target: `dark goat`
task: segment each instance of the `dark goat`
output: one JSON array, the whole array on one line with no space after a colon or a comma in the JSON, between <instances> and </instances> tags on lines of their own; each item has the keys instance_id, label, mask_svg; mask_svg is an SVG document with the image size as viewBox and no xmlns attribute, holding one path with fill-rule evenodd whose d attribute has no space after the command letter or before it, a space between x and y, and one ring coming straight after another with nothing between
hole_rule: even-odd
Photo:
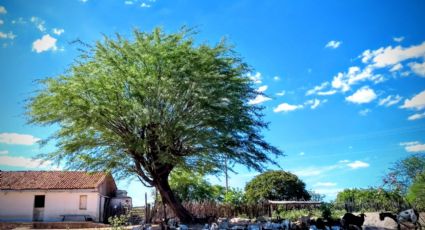
<instances>
[{"instance_id":1,"label":"dark goat","mask_svg":"<svg viewBox=\"0 0 425 230\"><path fill-rule=\"evenodd\" d=\"M349 229L349 225L354 225L362 229L362 226L364 222L365 218L366 215L362 213L362 214L359 215L361 216L357 216L351 213L345 213L341 221L342 227L345 229Z\"/></svg>"}]
</instances>

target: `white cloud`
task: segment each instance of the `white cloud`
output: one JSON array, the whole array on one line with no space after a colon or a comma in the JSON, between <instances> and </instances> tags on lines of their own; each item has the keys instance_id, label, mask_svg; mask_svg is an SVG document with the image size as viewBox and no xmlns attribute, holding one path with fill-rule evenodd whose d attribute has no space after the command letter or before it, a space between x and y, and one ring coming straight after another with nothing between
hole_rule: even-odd
<instances>
[{"instance_id":1,"label":"white cloud","mask_svg":"<svg viewBox=\"0 0 425 230\"><path fill-rule=\"evenodd\" d=\"M390 70L390 72L394 72L399 70L403 68L403 65L400 63L398 63L394 65Z\"/></svg>"},{"instance_id":2,"label":"white cloud","mask_svg":"<svg viewBox=\"0 0 425 230\"><path fill-rule=\"evenodd\" d=\"M416 145L421 143L418 141L411 141L409 142L402 142L401 141L400 146L403 146Z\"/></svg>"},{"instance_id":3,"label":"white cloud","mask_svg":"<svg viewBox=\"0 0 425 230\"><path fill-rule=\"evenodd\" d=\"M6 14L7 12L6 8L4 6L0 6L0 14Z\"/></svg>"},{"instance_id":4,"label":"white cloud","mask_svg":"<svg viewBox=\"0 0 425 230\"><path fill-rule=\"evenodd\" d=\"M407 48L399 46L394 47L390 46L384 48L382 47L376 50L371 51L369 50L364 51L362 55L361 55L363 63L369 63L374 67L381 68L396 65L396 64L408 59L423 57L425 56L425 42L421 43L423 44L417 45L413 45Z\"/></svg>"},{"instance_id":5,"label":"white cloud","mask_svg":"<svg viewBox=\"0 0 425 230\"><path fill-rule=\"evenodd\" d=\"M282 91L275 94L278 96L284 96L286 92L285 91L285 90Z\"/></svg>"},{"instance_id":6,"label":"white cloud","mask_svg":"<svg viewBox=\"0 0 425 230\"><path fill-rule=\"evenodd\" d=\"M331 84L333 88L341 90L343 92L350 90L351 85L353 85L359 82L364 81L370 81L376 84L385 81L385 79L383 75L373 73L373 68L369 66L365 67L362 71L359 67L355 66L353 66L348 69L348 72L341 72L334 76L333 80Z\"/></svg>"},{"instance_id":7,"label":"white cloud","mask_svg":"<svg viewBox=\"0 0 425 230\"><path fill-rule=\"evenodd\" d=\"M409 63L408 65L411 69L413 72L422 77L425 77L425 61L421 63L413 62Z\"/></svg>"},{"instance_id":8,"label":"white cloud","mask_svg":"<svg viewBox=\"0 0 425 230\"><path fill-rule=\"evenodd\" d=\"M420 143L419 141L414 141L410 142L403 142L399 144L402 146L404 146L405 150L405 151L410 152L425 152L425 144Z\"/></svg>"},{"instance_id":9,"label":"white cloud","mask_svg":"<svg viewBox=\"0 0 425 230\"><path fill-rule=\"evenodd\" d=\"M262 85L264 86L260 86L256 91L259 92L265 92L268 88L268 86L266 85Z\"/></svg>"},{"instance_id":10,"label":"white cloud","mask_svg":"<svg viewBox=\"0 0 425 230\"><path fill-rule=\"evenodd\" d=\"M41 139L35 137L31 135L26 134L8 133L0 133L0 143L8 144L27 145L32 145Z\"/></svg>"},{"instance_id":11,"label":"white cloud","mask_svg":"<svg viewBox=\"0 0 425 230\"><path fill-rule=\"evenodd\" d=\"M255 104L260 104L270 100L272 99L263 95L257 95L255 99L249 101L248 104L254 105Z\"/></svg>"},{"instance_id":12,"label":"white cloud","mask_svg":"<svg viewBox=\"0 0 425 230\"><path fill-rule=\"evenodd\" d=\"M425 118L425 112L421 113L417 113L412 115L408 117L408 120L416 120L420 119Z\"/></svg>"},{"instance_id":13,"label":"white cloud","mask_svg":"<svg viewBox=\"0 0 425 230\"><path fill-rule=\"evenodd\" d=\"M315 109L321 104L327 102L327 100L311 99L313 100L309 100L304 103L304 104L308 106L309 104L311 109Z\"/></svg>"},{"instance_id":14,"label":"white cloud","mask_svg":"<svg viewBox=\"0 0 425 230\"><path fill-rule=\"evenodd\" d=\"M420 110L424 108L425 108L425 90L416 95L411 99L406 99L401 107L402 108L409 109L413 109Z\"/></svg>"},{"instance_id":15,"label":"white cloud","mask_svg":"<svg viewBox=\"0 0 425 230\"><path fill-rule=\"evenodd\" d=\"M17 18L19 19L13 20L10 22L13 24L25 24L28 22L26 21L21 17Z\"/></svg>"},{"instance_id":16,"label":"white cloud","mask_svg":"<svg viewBox=\"0 0 425 230\"><path fill-rule=\"evenodd\" d=\"M37 52L38 53L44 52L50 50L55 51L58 49L56 45L56 42L58 40L48 34L46 35L44 35L41 39L37 39L37 40L33 42L32 50Z\"/></svg>"},{"instance_id":17,"label":"white cloud","mask_svg":"<svg viewBox=\"0 0 425 230\"><path fill-rule=\"evenodd\" d=\"M53 28L52 31L54 34L59 35L60 35L65 32L65 30L61 28Z\"/></svg>"},{"instance_id":18,"label":"white cloud","mask_svg":"<svg viewBox=\"0 0 425 230\"><path fill-rule=\"evenodd\" d=\"M314 184L313 187L333 187L337 185L337 183L329 182L318 182Z\"/></svg>"},{"instance_id":19,"label":"white cloud","mask_svg":"<svg viewBox=\"0 0 425 230\"><path fill-rule=\"evenodd\" d=\"M276 108L275 107L273 111L277 113L278 112L287 112L296 110L304 108L303 107L303 105L293 105L286 103L283 103L279 104Z\"/></svg>"},{"instance_id":20,"label":"white cloud","mask_svg":"<svg viewBox=\"0 0 425 230\"><path fill-rule=\"evenodd\" d=\"M330 91L325 91L317 92L317 95L322 96L327 96L335 94L337 91L335 90L328 90Z\"/></svg>"},{"instance_id":21,"label":"white cloud","mask_svg":"<svg viewBox=\"0 0 425 230\"><path fill-rule=\"evenodd\" d=\"M4 21L2 20L0 20L0 25L3 25L4 23Z\"/></svg>"},{"instance_id":22,"label":"white cloud","mask_svg":"<svg viewBox=\"0 0 425 230\"><path fill-rule=\"evenodd\" d=\"M404 37L402 36L398 37L394 37L393 40L396 42L402 42L404 39Z\"/></svg>"},{"instance_id":23,"label":"white cloud","mask_svg":"<svg viewBox=\"0 0 425 230\"><path fill-rule=\"evenodd\" d=\"M257 84L261 84L262 82L262 77L260 72L256 72L255 76L254 74L253 76L252 73L248 73L247 76L252 82L253 80L253 83Z\"/></svg>"},{"instance_id":24,"label":"white cloud","mask_svg":"<svg viewBox=\"0 0 425 230\"><path fill-rule=\"evenodd\" d=\"M299 154L300 156L304 156L306 154L304 152L300 152Z\"/></svg>"},{"instance_id":25,"label":"white cloud","mask_svg":"<svg viewBox=\"0 0 425 230\"><path fill-rule=\"evenodd\" d=\"M134 2L129 0L128 0L124 2L126 5L130 5L134 4Z\"/></svg>"},{"instance_id":26,"label":"white cloud","mask_svg":"<svg viewBox=\"0 0 425 230\"><path fill-rule=\"evenodd\" d=\"M378 104L381 106L389 107L398 103L401 101L402 97L398 95L389 95L385 98L383 98L379 100Z\"/></svg>"},{"instance_id":27,"label":"white cloud","mask_svg":"<svg viewBox=\"0 0 425 230\"><path fill-rule=\"evenodd\" d=\"M16 36L13 32L4 33L0 31L0 39L9 39L13 40Z\"/></svg>"},{"instance_id":28,"label":"white cloud","mask_svg":"<svg viewBox=\"0 0 425 230\"><path fill-rule=\"evenodd\" d=\"M139 6L143 8L147 8L151 7L151 5L146 3L143 3Z\"/></svg>"},{"instance_id":29,"label":"white cloud","mask_svg":"<svg viewBox=\"0 0 425 230\"><path fill-rule=\"evenodd\" d=\"M280 80L280 77L279 76L275 76L273 79L273 80L278 81Z\"/></svg>"},{"instance_id":30,"label":"white cloud","mask_svg":"<svg viewBox=\"0 0 425 230\"><path fill-rule=\"evenodd\" d=\"M330 41L326 44L325 48L330 48L335 49L339 47L342 43L343 42L339 41L332 40Z\"/></svg>"},{"instance_id":31,"label":"white cloud","mask_svg":"<svg viewBox=\"0 0 425 230\"><path fill-rule=\"evenodd\" d=\"M359 89L353 94L352 95L345 98L347 101L358 104L369 103L375 99L377 98L377 96L374 91L374 90L368 87L369 86L365 86Z\"/></svg>"},{"instance_id":32,"label":"white cloud","mask_svg":"<svg viewBox=\"0 0 425 230\"><path fill-rule=\"evenodd\" d=\"M88 0L78 0L83 3L89 2L88 1Z\"/></svg>"},{"instance_id":33,"label":"white cloud","mask_svg":"<svg viewBox=\"0 0 425 230\"><path fill-rule=\"evenodd\" d=\"M349 163L346 165L353 169L364 168L366 168L370 166L368 163L362 161L356 160L356 161Z\"/></svg>"},{"instance_id":34,"label":"white cloud","mask_svg":"<svg viewBox=\"0 0 425 230\"><path fill-rule=\"evenodd\" d=\"M0 165L16 167L20 167L30 169L37 169L41 167L50 169L55 170L56 170L60 169L56 167L52 167L52 163L51 161L47 161L43 162L43 161L37 159L33 159L22 157L2 156L0 156Z\"/></svg>"},{"instance_id":35,"label":"white cloud","mask_svg":"<svg viewBox=\"0 0 425 230\"><path fill-rule=\"evenodd\" d=\"M30 21L34 24L39 31L44 32L46 31L45 22L45 21L37 17L33 16L34 17L31 17Z\"/></svg>"},{"instance_id":36,"label":"white cloud","mask_svg":"<svg viewBox=\"0 0 425 230\"><path fill-rule=\"evenodd\" d=\"M9 153L9 151L7 150L0 150L0 155L5 155Z\"/></svg>"},{"instance_id":37,"label":"white cloud","mask_svg":"<svg viewBox=\"0 0 425 230\"><path fill-rule=\"evenodd\" d=\"M359 111L359 115L363 116L367 116L367 114L371 112L371 110L367 108Z\"/></svg>"},{"instance_id":38,"label":"white cloud","mask_svg":"<svg viewBox=\"0 0 425 230\"><path fill-rule=\"evenodd\" d=\"M329 85L329 82L324 82L320 85L316 86L312 89L308 90L306 93L307 96L310 95L314 94L322 90Z\"/></svg>"}]
</instances>

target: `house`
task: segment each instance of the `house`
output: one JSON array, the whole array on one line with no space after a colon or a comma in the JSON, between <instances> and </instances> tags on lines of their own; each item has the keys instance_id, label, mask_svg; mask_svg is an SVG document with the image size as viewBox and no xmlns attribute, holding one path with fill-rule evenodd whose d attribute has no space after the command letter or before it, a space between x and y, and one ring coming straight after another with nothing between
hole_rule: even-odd
<instances>
[{"instance_id":1,"label":"house","mask_svg":"<svg viewBox=\"0 0 425 230\"><path fill-rule=\"evenodd\" d=\"M0 171L0 221L45 221L49 222L54 221L73 220L92 220L98 222L104 222L110 213L110 202L112 198L117 199L121 199L123 203L131 205L131 198L126 196L122 198L115 197L118 190L113 177L109 174L101 172L96 172L90 173L79 171Z\"/></svg>"}]
</instances>

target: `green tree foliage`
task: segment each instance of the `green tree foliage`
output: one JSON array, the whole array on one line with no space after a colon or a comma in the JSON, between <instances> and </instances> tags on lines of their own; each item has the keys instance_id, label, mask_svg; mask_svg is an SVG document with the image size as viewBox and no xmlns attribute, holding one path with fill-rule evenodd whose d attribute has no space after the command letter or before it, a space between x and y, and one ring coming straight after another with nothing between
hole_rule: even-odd
<instances>
[{"instance_id":1,"label":"green tree foliage","mask_svg":"<svg viewBox=\"0 0 425 230\"><path fill-rule=\"evenodd\" d=\"M398 161L394 163L394 165L389 169L389 173L384 177L383 181L385 186L390 189L399 192L404 195L406 194L408 189L413 182L417 176L425 172L425 153L415 154Z\"/></svg>"},{"instance_id":2,"label":"green tree foliage","mask_svg":"<svg viewBox=\"0 0 425 230\"><path fill-rule=\"evenodd\" d=\"M27 112L30 123L42 125L54 125L59 128L50 138L56 141L57 151L42 155L42 159L63 162L71 169L108 171L121 176L136 175L144 185L156 187L163 201L169 205L182 222L192 222L193 217L174 196L168 182L168 177L175 167L190 168L196 170L212 172L221 170L224 155L230 160L256 170L262 170L265 163L273 162L270 154L281 155L281 151L267 143L259 133L263 128L267 128L267 123L262 120L261 107L247 103L259 94L246 76L249 69L239 56L223 41L215 45L195 43L192 32L185 29L173 34L167 34L156 28L151 34L135 30L133 39L127 39L117 34L115 38L106 37L93 46L89 46L64 74L42 80L40 90L28 101Z\"/></svg>"},{"instance_id":3,"label":"green tree foliage","mask_svg":"<svg viewBox=\"0 0 425 230\"><path fill-rule=\"evenodd\" d=\"M236 205L240 205L245 203L246 202L246 198L244 193L242 190L235 188L229 188L229 190L228 191L224 193L224 196L223 203L227 204Z\"/></svg>"},{"instance_id":4,"label":"green tree foliage","mask_svg":"<svg viewBox=\"0 0 425 230\"><path fill-rule=\"evenodd\" d=\"M310 194L306 191L304 182L300 180L297 176L291 173L280 170L276 171L268 171L261 174L252 179L245 187L245 194L248 201L252 203L261 201L272 200L310 200Z\"/></svg>"},{"instance_id":5,"label":"green tree foliage","mask_svg":"<svg viewBox=\"0 0 425 230\"><path fill-rule=\"evenodd\" d=\"M409 187L407 195L407 199L411 205L412 204L416 209L424 211L425 209L425 172L420 173L422 174L417 175L417 176L412 185Z\"/></svg>"},{"instance_id":6,"label":"green tree foliage","mask_svg":"<svg viewBox=\"0 0 425 230\"><path fill-rule=\"evenodd\" d=\"M204 179L203 175L197 172L187 170L179 169L174 169L170 175L169 179L169 183L171 188L180 201L223 201L224 198L225 188L221 186L217 185L212 185Z\"/></svg>"},{"instance_id":7,"label":"green tree foliage","mask_svg":"<svg viewBox=\"0 0 425 230\"><path fill-rule=\"evenodd\" d=\"M355 211L366 211L389 210L397 210L400 206L402 202L403 198L397 192L384 190L379 188L369 188L367 189L346 189L338 193L335 204L338 208L345 208L349 207Z\"/></svg>"}]
</instances>

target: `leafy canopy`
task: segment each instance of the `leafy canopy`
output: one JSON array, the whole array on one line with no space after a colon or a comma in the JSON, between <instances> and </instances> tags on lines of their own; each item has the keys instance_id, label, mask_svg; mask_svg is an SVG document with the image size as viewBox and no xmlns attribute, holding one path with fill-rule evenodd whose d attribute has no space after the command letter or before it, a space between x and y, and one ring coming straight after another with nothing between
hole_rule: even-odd
<instances>
[{"instance_id":1,"label":"leafy canopy","mask_svg":"<svg viewBox=\"0 0 425 230\"><path fill-rule=\"evenodd\" d=\"M411 186L409 187L408 192L406 197L408 201L411 204L417 209L423 211L425 210L425 172L420 173L422 174L417 175Z\"/></svg>"},{"instance_id":2,"label":"leafy canopy","mask_svg":"<svg viewBox=\"0 0 425 230\"><path fill-rule=\"evenodd\" d=\"M169 183L171 188L176 196L182 201L222 201L224 198L225 188L221 186L217 185L212 185L207 181L204 178L202 174L188 170L180 169L175 168L170 175L169 179Z\"/></svg>"},{"instance_id":3,"label":"leafy canopy","mask_svg":"<svg viewBox=\"0 0 425 230\"><path fill-rule=\"evenodd\" d=\"M417 177L419 175L425 172L425 154L419 153L420 154L415 154L400 160L394 163L389 172L384 178L384 185L390 189L396 191L403 193L401 194L406 194L408 189L412 184Z\"/></svg>"},{"instance_id":4,"label":"leafy canopy","mask_svg":"<svg viewBox=\"0 0 425 230\"><path fill-rule=\"evenodd\" d=\"M305 183L302 181L295 175L289 172L287 172L280 170L275 171L268 171L261 174L255 177L246 185L245 190L245 195L248 201L252 203L269 200L309 200L310 196L308 192L305 188Z\"/></svg>"},{"instance_id":5,"label":"leafy canopy","mask_svg":"<svg viewBox=\"0 0 425 230\"><path fill-rule=\"evenodd\" d=\"M57 151L41 155L43 159L65 162L68 168L75 169L110 171L116 175L137 175L145 185L157 186L167 178L175 166L206 172L216 172L222 169L223 156L255 170L262 170L265 163L273 162L268 154L282 155L280 151L263 140L260 131L268 125L262 119L261 108L247 103L258 95L251 82L246 76L249 68L224 40L213 46L206 44L195 44L192 30L185 29L173 34L166 34L160 29L156 29L150 33L135 30L133 39L126 39L117 34L115 39L106 37L84 51L65 74L40 80L42 88L28 101L27 114L31 123L45 125L55 125L59 128L50 138L56 140Z\"/></svg>"}]
</instances>

